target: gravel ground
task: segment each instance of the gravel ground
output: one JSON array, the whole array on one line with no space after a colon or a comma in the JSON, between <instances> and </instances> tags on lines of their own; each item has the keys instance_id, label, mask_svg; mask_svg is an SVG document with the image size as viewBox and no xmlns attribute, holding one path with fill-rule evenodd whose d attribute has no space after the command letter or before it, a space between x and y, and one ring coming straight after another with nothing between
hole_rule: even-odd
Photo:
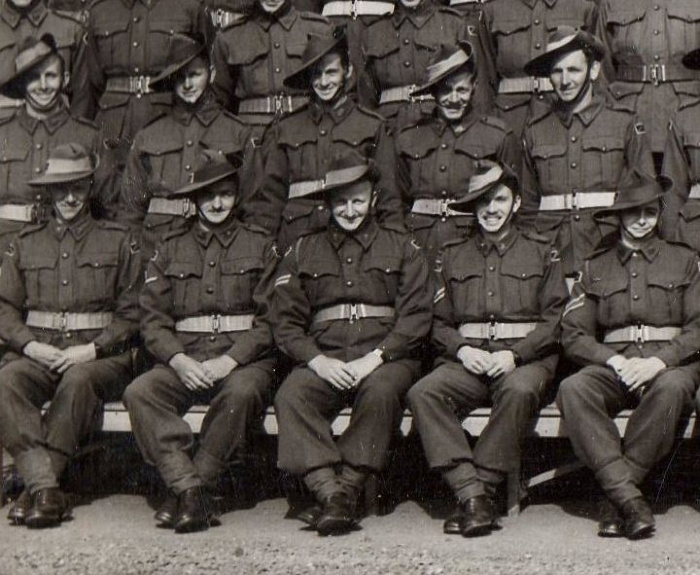
<instances>
[{"instance_id":1,"label":"gravel ground","mask_svg":"<svg viewBox=\"0 0 700 575\"><path fill-rule=\"evenodd\" d=\"M73 520L56 529L33 531L3 523L0 527L0 575L85 574L109 575L230 573L235 574L426 574L575 574L584 573L645 574L700 573L697 550L700 539L700 513L687 503L657 510L658 535L647 541L605 540L596 537L591 505L560 503L535 504L526 508L520 517L503 519L504 529L487 537L471 540L441 534L442 519L432 518L415 502L403 502L388 516L365 518L359 531L342 537L322 537L303 529L298 521L283 518L288 508L285 498L265 500L254 508L224 514L223 525L204 533L180 535L153 527L152 511L143 497L132 495L111 495L75 509Z\"/></svg>"}]
</instances>

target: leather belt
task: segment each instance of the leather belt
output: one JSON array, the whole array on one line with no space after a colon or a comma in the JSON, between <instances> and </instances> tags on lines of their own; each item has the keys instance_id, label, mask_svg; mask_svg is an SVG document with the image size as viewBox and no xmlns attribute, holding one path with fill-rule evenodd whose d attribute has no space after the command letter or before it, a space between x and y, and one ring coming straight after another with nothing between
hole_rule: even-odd
<instances>
[{"instance_id":1,"label":"leather belt","mask_svg":"<svg viewBox=\"0 0 700 575\"><path fill-rule=\"evenodd\" d=\"M209 10L209 14L213 25L216 30L221 30L242 19L246 14L226 10L219 8L215 9Z\"/></svg>"},{"instance_id":2,"label":"leather belt","mask_svg":"<svg viewBox=\"0 0 700 575\"><path fill-rule=\"evenodd\" d=\"M499 83L498 90L498 94L523 93L532 93L549 92L553 91L553 87L549 78L527 77L521 77L517 78L502 78Z\"/></svg>"},{"instance_id":3,"label":"leather belt","mask_svg":"<svg viewBox=\"0 0 700 575\"><path fill-rule=\"evenodd\" d=\"M613 206L616 192L593 192L583 191L572 194L560 194L541 197L540 202L539 211L546 211L573 210L591 208L600 208Z\"/></svg>"},{"instance_id":4,"label":"leather belt","mask_svg":"<svg viewBox=\"0 0 700 575\"><path fill-rule=\"evenodd\" d=\"M254 314L234 315L223 315L217 314L213 315L194 316L177 321L175 325L175 331L179 332L194 333L223 333L245 331L251 329L253 325Z\"/></svg>"},{"instance_id":5,"label":"leather belt","mask_svg":"<svg viewBox=\"0 0 700 575\"><path fill-rule=\"evenodd\" d=\"M185 217L190 217L196 215L196 204L189 199L185 198L174 199L162 198L152 198L149 203L148 213L152 214L169 215L175 215Z\"/></svg>"},{"instance_id":6,"label":"leather belt","mask_svg":"<svg viewBox=\"0 0 700 575\"><path fill-rule=\"evenodd\" d=\"M488 339L492 340L513 339L522 339L537 328L538 322L509 323L491 322L489 323L465 323L460 326L458 330L461 336L468 339Z\"/></svg>"},{"instance_id":7,"label":"leather belt","mask_svg":"<svg viewBox=\"0 0 700 575\"><path fill-rule=\"evenodd\" d=\"M390 103L399 102L413 102L434 101L434 97L430 94L426 94L414 96L413 91L418 87L415 85L410 85L398 87L390 88L382 91L380 96L379 105Z\"/></svg>"},{"instance_id":8,"label":"leather belt","mask_svg":"<svg viewBox=\"0 0 700 575\"><path fill-rule=\"evenodd\" d=\"M335 320L347 320L351 323L357 320L365 318L394 317L395 313L394 307L386 306L381 306L359 303L361 304L339 304L322 309L315 314L312 321L313 324Z\"/></svg>"},{"instance_id":9,"label":"leather belt","mask_svg":"<svg viewBox=\"0 0 700 575\"><path fill-rule=\"evenodd\" d=\"M325 179L318 179L320 180L303 181L290 184L288 195L288 199L295 199L313 194L323 190L325 186Z\"/></svg>"},{"instance_id":10,"label":"leather belt","mask_svg":"<svg viewBox=\"0 0 700 575\"><path fill-rule=\"evenodd\" d=\"M21 204L5 204L0 206L0 219L21 222L33 222L38 220L38 207L33 204L29 204L25 205Z\"/></svg>"},{"instance_id":11,"label":"leather belt","mask_svg":"<svg viewBox=\"0 0 700 575\"><path fill-rule=\"evenodd\" d=\"M413 213L446 217L455 216L469 216L473 214L469 212L462 212L449 208L450 204L456 201L453 199L416 199L413 203L411 211Z\"/></svg>"},{"instance_id":12,"label":"leather belt","mask_svg":"<svg viewBox=\"0 0 700 575\"><path fill-rule=\"evenodd\" d=\"M272 95L272 96L245 99L240 102L238 112L240 114L267 114L290 113L301 107L309 101L309 96Z\"/></svg>"},{"instance_id":13,"label":"leather belt","mask_svg":"<svg viewBox=\"0 0 700 575\"><path fill-rule=\"evenodd\" d=\"M322 15L327 17L331 16L349 16L355 19L359 16L380 16L394 13L394 4L390 2L374 0L334 0L325 4L323 8Z\"/></svg>"},{"instance_id":14,"label":"leather belt","mask_svg":"<svg viewBox=\"0 0 700 575\"><path fill-rule=\"evenodd\" d=\"M85 313L58 313L54 312L30 310L27 315L26 322L26 326L59 331L95 330L104 328L113 322L113 314L109 312Z\"/></svg>"},{"instance_id":15,"label":"leather belt","mask_svg":"<svg viewBox=\"0 0 700 575\"><path fill-rule=\"evenodd\" d=\"M700 74L696 71L690 70L681 65L651 64L634 66L628 65L617 67L615 78L616 80L632 82L651 83L658 85L665 82L682 81L690 81L700 79Z\"/></svg>"},{"instance_id":16,"label":"leather belt","mask_svg":"<svg viewBox=\"0 0 700 575\"><path fill-rule=\"evenodd\" d=\"M105 90L107 92L112 92L134 94L138 97L155 92L150 86L150 76L132 76L130 77L112 77L107 79Z\"/></svg>"},{"instance_id":17,"label":"leather belt","mask_svg":"<svg viewBox=\"0 0 700 575\"><path fill-rule=\"evenodd\" d=\"M631 342L642 343L650 341L669 341L680 334L683 328L678 327L659 327L644 325L639 325L629 326L606 331L603 340L604 343L629 343Z\"/></svg>"},{"instance_id":18,"label":"leather belt","mask_svg":"<svg viewBox=\"0 0 700 575\"><path fill-rule=\"evenodd\" d=\"M694 184L693 184L689 191L689 194L688 199L700 199L700 183L696 183Z\"/></svg>"}]
</instances>

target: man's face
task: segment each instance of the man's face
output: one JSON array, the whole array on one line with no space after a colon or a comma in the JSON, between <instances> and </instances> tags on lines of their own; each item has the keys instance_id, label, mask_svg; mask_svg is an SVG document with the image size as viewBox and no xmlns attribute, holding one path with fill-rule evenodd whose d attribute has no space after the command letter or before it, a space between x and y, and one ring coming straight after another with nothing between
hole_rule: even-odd
<instances>
[{"instance_id":1,"label":"man's face","mask_svg":"<svg viewBox=\"0 0 700 575\"><path fill-rule=\"evenodd\" d=\"M236 201L236 186L230 179L215 183L206 190L198 193L196 200L200 216L205 220L204 223L209 223L213 225L217 225L223 223L233 211Z\"/></svg>"},{"instance_id":2,"label":"man's face","mask_svg":"<svg viewBox=\"0 0 700 575\"><path fill-rule=\"evenodd\" d=\"M69 222L76 218L83 210L87 203L92 183L90 179L87 178L79 181L60 184L56 184L49 186L49 191L52 197L55 211L58 218L66 222Z\"/></svg>"},{"instance_id":3,"label":"man's face","mask_svg":"<svg viewBox=\"0 0 700 575\"><path fill-rule=\"evenodd\" d=\"M33 69L28 76L26 82L25 99L29 106L40 112L50 111L58 104L64 84L63 66L61 60L57 57L49 57Z\"/></svg>"},{"instance_id":4,"label":"man's face","mask_svg":"<svg viewBox=\"0 0 700 575\"><path fill-rule=\"evenodd\" d=\"M475 84L473 76L466 72L460 72L449 77L438 85L435 90L435 94L439 113L443 118L449 122L455 122L461 120L468 108L471 100Z\"/></svg>"},{"instance_id":5,"label":"man's face","mask_svg":"<svg viewBox=\"0 0 700 575\"><path fill-rule=\"evenodd\" d=\"M336 53L329 53L320 60L314 68L311 77L311 86L317 98L322 102L333 102L344 89L345 83L349 78L350 74L350 70L346 69L342 62L341 56Z\"/></svg>"},{"instance_id":6,"label":"man's face","mask_svg":"<svg viewBox=\"0 0 700 575\"><path fill-rule=\"evenodd\" d=\"M197 57L177 73L175 80L174 87L176 96L188 104L195 104L200 98L206 89L208 85L210 74L208 65L201 57Z\"/></svg>"},{"instance_id":7,"label":"man's face","mask_svg":"<svg viewBox=\"0 0 700 575\"><path fill-rule=\"evenodd\" d=\"M503 229L505 225L509 223L514 213L519 209L521 200L519 195L515 195L513 191L509 188L502 184L500 184L480 198L476 203L475 210L476 217L479 225L482 230L488 233L497 233Z\"/></svg>"},{"instance_id":8,"label":"man's face","mask_svg":"<svg viewBox=\"0 0 700 575\"><path fill-rule=\"evenodd\" d=\"M357 230L365 220L370 212L373 202L373 191L371 183L366 181L354 184L350 186L333 191L330 197L330 207L332 215L335 221L340 228L345 231L350 232Z\"/></svg>"},{"instance_id":9,"label":"man's face","mask_svg":"<svg viewBox=\"0 0 700 575\"><path fill-rule=\"evenodd\" d=\"M582 50L579 50L562 56L552 67L550 74L550 79L557 97L564 103L572 102L578 97L581 91L589 85L588 80L593 81L597 77L600 67L600 62L593 62L590 67L590 71L586 56Z\"/></svg>"},{"instance_id":10,"label":"man's face","mask_svg":"<svg viewBox=\"0 0 700 575\"><path fill-rule=\"evenodd\" d=\"M284 5L286 0L259 0L260 5L263 10L268 13L272 14L278 10Z\"/></svg>"},{"instance_id":11,"label":"man's face","mask_svg":"<svg viewBox=\"0 0 700 575\"><path fill-rule=\"evenodd\" d=\"M622 211L620 215L620 219L623 230L630 236L635 239L642 239L652 233L656 227L659 217L660 209L658 201L655 201L642 206Z\"/></svg>"}]
</instances>

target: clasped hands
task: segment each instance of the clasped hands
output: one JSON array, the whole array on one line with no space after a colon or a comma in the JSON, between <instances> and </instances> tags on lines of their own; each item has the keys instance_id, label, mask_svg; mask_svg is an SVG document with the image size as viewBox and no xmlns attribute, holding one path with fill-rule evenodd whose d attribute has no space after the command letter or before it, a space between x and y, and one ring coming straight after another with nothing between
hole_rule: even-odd
<instances>
[{"instance_id":1,"label":"clasped hands","mask_svg":"<svg viewBox=\"0 0 700 575\"><path fill-rule=\"evenodd\" d=\"M661 371L667 367L665 363L660 359L656 357L643 358L639 357L627 358L621 355L616 355L607 360L606 364L614 370L619 378L631 392L644 387Z\"/></svg>"},{"instance_id":2,"label":"clasped hands","mask_svg":"<svg viewBox=\"0 0 700 575\"><path fill-rule=\"evenodd\" d=\"M62 350L52 345L35 341L28 342L23 350L24 355L37 362L50 370L59 374L62 374L70 368L75 365L95 360L97 355L94 343L72 346Z\"/></svg>"},{"instance_id":3,"label":"clasped hands","mask_svg":"<svg viewBox=\"0 0 700 575\"><path fill-rule=\"evenodd\" d=\"M462 363L465 369L476 375L485 375L491 378L496 378L511 372L516 368L515 359L513 352L507 350L491 352L465 345L458 350L457 357Z\"/></svg>"},{"instance_id":4,"label":"clasped hands","mask_svg":"<svg viewBox=\"0 0 700 575\"><path fill-rule=\"evenodd\" d=\"M323 355L318 355L308 362L308 367L313 371L322 379L338 390L350 390L358 386L362 380L369 375L383 363L383 359L376 354L370 352L364 356L349 362L346 362Z\"/></svg>"},{"instance_id":5,"label":"clasped hands","mask_svg":"<svg viewBox=\"0 0 700 575\"><path fill-rule=\"evenodd\" d=\"M179 378L186 388L192 391L206 390L212 387L219 381L229 375L238 365L234 359L227 355L223 355L207 360L201 362L194 359L184 353L178 353L171 358L169 362L170 367L175 371Z\"/></svg>"}]
</instances>

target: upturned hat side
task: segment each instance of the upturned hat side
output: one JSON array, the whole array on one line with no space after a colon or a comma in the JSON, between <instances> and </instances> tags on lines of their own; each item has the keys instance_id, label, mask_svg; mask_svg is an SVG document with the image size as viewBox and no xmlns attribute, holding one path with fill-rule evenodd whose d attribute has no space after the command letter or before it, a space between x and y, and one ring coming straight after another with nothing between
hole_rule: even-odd
<instances>
[{"instance_id":1,"label":"upturned hat side","mask_svg":"<svg viewBox=\"0 0 700 575\"><path fill-rule=\"evenodd\" d=\"M581 50L590 54L595 62L604 59L606 51L604 44L594 35L582 30L569 26L559 26L549 35L544 53L526 63L524 69L526 74L537 77L546 77L550 75L552 67L559 59L568 54Z\"/></svg>"}]
</instances>

